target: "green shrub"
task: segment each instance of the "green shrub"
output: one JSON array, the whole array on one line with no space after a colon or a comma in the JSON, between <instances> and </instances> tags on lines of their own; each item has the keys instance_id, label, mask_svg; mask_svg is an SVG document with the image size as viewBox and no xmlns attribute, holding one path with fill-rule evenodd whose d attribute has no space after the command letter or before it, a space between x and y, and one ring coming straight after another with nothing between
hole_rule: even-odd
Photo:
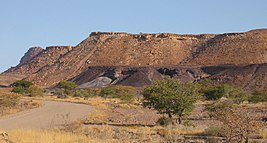
<instances>
[{"instance_id":1,"label":"green shrub","mask_svg":"<svg viewBox=\"0 0 267 143\"><path fill-rule=\"evenodd\" d=\"M203 94L206 100L217 100L221 98L225 95L225 90L223 86L219 86L215 87L211 87L203 91Z\"/></svg>"},{"instance_id":2,"label":"green shrub","mask_svg":"<svg viewBox=\"0 0 267 143\"><path fill-rule=\"evenodd\" d=\"M74 82L66 81L62 81L58 83L55 93L58 97L59 98L67 98L67 96L74 96L76 90L78 86Z\"/></svg>"},{"instance_id":3,"label":"green shrub","mask_svg":"<svg viewBox=\"0 0 267 143\"><path fill-rule=\"evenodd\" d=\"M106 98L109 97L115 97L116 95L116 90L114 86L110 86L102 88L99 94L99 96Z\"/></svg>"},{"instance_id":4,"label":"green shrub","mask_svg":"<svg viewBox=\"0 0 267 143\"><path fill-rule=\"evenodd\" d=\"M44 90L41 88L37 86L33 85L31 86L30 86L28 90L29 90L29 95L33 97L38 96L43 96L43 94Z\"/></svg>"},{"instance_id":5,"label":"green shrub","mask_svg":"<svg viewBox=\"0 0 267 143\"><path fill-rule=\"evenodd\" d=\"M99 96L107 98L118 98L124 101L131 102L133 99L136 93L136 89L134 87L126 86L110 86L102 88L99 94Z\"/></svg>"},{"instance_id":6,"label":"green shrub","mask_svg":"<svg viewBox=\"0 0 267 143\"><path fill-rule=\"evenodd\" d=\"M116 93L114 97L114 98L118 98L124 101L130 101L128 102L132 101L136 93L136 89L134 87L126 86L115 86L115 89Z\"/></svg>"},{"instance_id":7,"label":"green shrub","mask_svg":"<svg viewBox=\"0 0 267 143\"><path fill-rule=\"evenodd\" d=\"M77 84L73 83L75 82L66 81L62 81L58 83L58 87L61 88L65 89L66 90L73 90L77 88L78 87Z\"/></svg>"},{"instance_id":8,"label":"green shrub","mask_svg":"<svg viewBox=\"0 0 267 143\"><path fill-rule=\"evenodd\" d=\"M248 94L241 88L235 87L230 85L224 84L225 85L221 85L213 87L211 86L203 90L202 90L204 97L208 100L217 100L223 97L234 100L233 101L233 102L238 104L243 102L247 100L248 100Z\"/></svg>"},{"instance_id":9,"label":"green shrub","mask_svg":"<svg viewBox=\"0 0 267 143\"><path fill-rule=\"evenodd\" d=\"M15 87L10 91L12 92L22 94L28 94L29 92L29 90L23 87Z\"/></svg>"},{"instance_id":10,"label":"green shrub","mask_svg":"<svg viewBox=\"0 0 267 143\"><path fill-rule=\"evenodd\" d=\"M242 89L240 88L236 88L230 92L229 97L229 98L233 100L234 103L239 104L245 101L248 101L249 94Z\"/></svg>"},{"instance_id":11,"label":"green shrub","mask_svg":"<svg viewBox=\"0 0 267 143\"><path fill-rule=\"evenodd\" d=\"M13 87L18 87L29 88L32 84L33 86L33 83L29 81L23 80L19 80L10 85Z\"/></svg>"},{"instance_id":12,"label":"green shrub","mask_svg":"<svg viewBox=\"0 0 267 143\"><path fill-rule=\"evenodd\" d=\"M97 90L91 89L77 89L74 94L75 97L81 97L85 98L94 97L98 95Z\"/></svg>"},{"instance_id":13,"label":"green shrub","mask_svg":"<svg viewBox=\"0 0 267 143\"><path fill-rule=\"evenodd\" d=\"M10 91L12 92L22 94L29 94L29 89L31 85L32 87L33 83L28 81L23 80L19 80L10 85L14 88Z\"/></svg>"},{"instance_id":14,"label":"green shrub","mask_svg":"<svg viewBox=\"0 0 267 143\"><path fill-rule=\"evenodd\" d=\"M254 103L263 102L267 102L267 89L258 89L254 91L253 90L252 96L249 97L248 101Z\"/></svg>"},{"instance_id":15,"label":"green shrub","mask_svg":"<svg viewBox=\"0 0 267 143\"><path fill-rule=\"evenodd\" d=\"M61 99L67 98L67 96L65 92L65 89L61 88L57 88L54 93L56 95L57 95L58 98L63 98Z\"/></svg>"}]
</instances>

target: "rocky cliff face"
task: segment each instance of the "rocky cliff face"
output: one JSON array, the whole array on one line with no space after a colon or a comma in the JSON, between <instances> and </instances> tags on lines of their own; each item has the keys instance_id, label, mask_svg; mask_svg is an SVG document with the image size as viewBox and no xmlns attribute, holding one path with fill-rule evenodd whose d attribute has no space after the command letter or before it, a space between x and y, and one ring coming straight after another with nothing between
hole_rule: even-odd
<instances>
[{"instance_id":1,"label":"rocky cliff face","mask_svg":"<svg viewBox=\"0 0 267 143\"><path fill-rule=\"evenodd\" d=\"M217 35L205 43L201 45L199 45L191 55L180 64L185 65L191 66L194 65L210 66L228 64L258 64L267 62L267 30L254 30L249 32L241 33L230 33Z\"/></svg>"},{"instance_id":2,"label":"rocky cliff face","mask_svg":"<svg viewBox=\"0 0 267 143\"><path fill-rule=\"evenodd\" d=\"M52 47L48 47L45 49L36 48L32 48L22 57L21 61L24 61L17 66L8 70L7 72L9 73L13 73L20 74L29 75L37 72L43 68L47 66L52 65L56 62L57 62L59 58L68 52L72 50L72 47L70 46L50 46ZM35 57L32 51L39 51L38 54L35 54ZM25 59L27 60L25 63Z\"/></svg>"},{"instance_id":3,"label":"rocky cliff face","mask_svg":"<svg viewBox=\"0 0 267 143\"><path fill-rule=\"evenodd\" d=\"M29 49L21 59L19 65L22 65L26 63L31 60L41 52L45 49L42 48L40 47L33 47Z\"/></svg>"},{"instance_id":4,"label":"rocky cliff face","mask_svg":"<svg viewBox=\"0 0 267 143\"><path fill-rule=\"evenodd\" d=\"M26 79L43 86L51 86L62 80L72 80L81 85L86 86L109 84L117 84L139 86L150 84L152 80L160 78L168 75L183 81L192 81L204 78L210 78L216 80L223 78L222 73L228 73L225 78L236 78L242 75L242 69L249 67L250 64L262 66L267 62L267 34L266 30L256 30L243 33L211 34L189 35L182 35L166 33L154 34L133 34L113 32L92 32L89 37L76 46L61 46L49 47L35 54L29 54L35 56L24 56L21 61L23 62L14 68L6 72L9 73L17 73L27 75ZM235 74L234 68L222 71L221 65L228 65L236 65L240 72ZM213 74L208 73L204 71L205 67L215 67ZM242 86L253 87L256 83L250 81L250 83ZM256 71L252 70L245 74L254 75ZM267 77L264 73L260 72L259 77ZM258 86L265 86L264 82ZM235 81L227 80L239 84ZM263 66L264 70L267 67Z\"/></svg>"}]
</instances>

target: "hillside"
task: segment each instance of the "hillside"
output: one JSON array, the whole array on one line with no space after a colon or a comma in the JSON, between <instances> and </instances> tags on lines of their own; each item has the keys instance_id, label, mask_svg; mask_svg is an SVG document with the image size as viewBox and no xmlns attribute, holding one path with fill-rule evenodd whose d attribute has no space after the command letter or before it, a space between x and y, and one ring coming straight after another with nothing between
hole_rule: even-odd
<instances>
[{"instance_id":1,"label":"hillside","mask_svg":"<svg viewBox=\"0 0 267 143\"><path fill-rule=\"evenodd\" d=\"M194 81L203 78L209 78L217 82L230 82L247 88L262 87L266 87L266 69L267 55L267 30L262 29L241 33L211 34L189 35L183 35L166 33L152 34L135 34L108 32L92 32L89 37L76 46L61 46L47 47L46 49L34 48L28 51L22 59L19 65L6 71L5 74L18 74L26 76L26 79L42 86L51 86L62 80L72 80L84 87L101 86L109 84L117 84L139 86L143 86L149 84L155 79L163 78L166 74L183 81ZM204 69L212 69L211 71Z\"/></svg>"}]
</instances>

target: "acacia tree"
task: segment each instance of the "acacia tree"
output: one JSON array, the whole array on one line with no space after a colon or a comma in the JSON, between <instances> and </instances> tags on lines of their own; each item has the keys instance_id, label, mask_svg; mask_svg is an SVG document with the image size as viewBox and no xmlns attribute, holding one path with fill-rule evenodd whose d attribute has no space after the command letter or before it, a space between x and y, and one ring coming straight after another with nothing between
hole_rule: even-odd
<instances>
[{"instance_id":1,"label":"acacia tree","mask_svg":"<svg viewBox=\"0 0 267 143\"><path fill-rule=\"evenodd\" d=\"M153 108L159 112L161 114L167 114L170 119L172 119L174 115L177 116L178 123L181 124L181 120L184 115L191 112L197 99L198 91L193 85L194 84L180 84L177 80L168 78L160 81L156 81L151 85L145 88L143 92L143 104L144 106L149 108Z\"/></svg>"}]
</instances>

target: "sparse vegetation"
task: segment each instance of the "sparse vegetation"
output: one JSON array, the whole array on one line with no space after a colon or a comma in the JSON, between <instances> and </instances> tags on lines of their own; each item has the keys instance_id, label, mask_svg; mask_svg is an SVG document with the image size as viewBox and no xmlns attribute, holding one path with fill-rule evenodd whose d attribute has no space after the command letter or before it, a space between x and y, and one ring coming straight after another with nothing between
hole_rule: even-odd
<instances>
[{"instance_id":1,"label":"sparse vegetation","mask_svg":"<svg viewBox=\"0 0 267 143\"><path fill-rule=\"evenodd\" d=\"M14 82L11 86L14 88L10 91L12 92L26 95L31 96L42 96L44 91L43 89L33 84L32 82L24 80L21 80Z\"/></svg>"},{"instance_id":2,"label":"sparse vegetation","mask_svg":"<svg viewBox=\"0 0 267 143\"><path fill-rule=\"evenodd\" d=\"M0 94L0 108L2 113L4 109L5 111L6 109L7 108L11 108L17 106L19 102L20 98L20 97L19 95L9 94Z\"/></svg>"},{"instance_id":3,"label":"sparse vegetation","mask_svg":"<svg viewBox=\"0 0 267 143\"><path fill-rule=\"evenodd\" d=\"M29 90L29 95L33 97L38 96L43 96L44 90L41 88L37 86L33 85L31 86L30 86L28 90Z\"/></svg>"},{"instance_id":4,"label":"sparse vegetation","mask_svg":"<svg viewBox=\"0 0 267 143\"><path fill-rule=\"evenodd\" d=\"M40 106L41 103L39 102L29 100L25 99L22 100L22 96L19 94L18 94L7 92L0 91L0 116L5 116L11 114L12 114L29 109L35 108Z\"/></svg>"},{"instance_id":5,"label":"sparse vegetation","mask_svg":"<svg viewBox=\"0 0 267 143\"><path fill-rule=\"evenodd\" d=\"M76 89L74 95L72 96L77 97L81 97L85 99L92 97L94 97L98 95L99 94L99 90L97 89Z\"/></svg>"},{"instance_id":6,"label":"sparse vegetation","mask_svg":"<svg viewBox=\"0 0 267 143\"><path fill-rule=\"evenodd\" d=\"M229 142L238 142L242 143L245 142L247 143L252 137L253 136L263 127L263 123L250 113L241 108L237 108L239 107L231 102L227 101L219 101L207 107L208 112L209 111L210 115L223 123L223 124L219 132L222 136L226 137L228 143Z\"/></svg>"},{"instance_id":7,"label":"sparse vegetation","mask_svg":"<svg viewBox=\"0 0 267 143\"><path fill-rule=\"evenodd\" d=\"M252 94L253 95L249 97L248 101L253 103L266 102L267 102L267 89L259 89L255 90Z\"/></svg>"},{"instance_id":8,"label":"sparse vegetation","mask_svg":"<svg viewBox=\"0 0 267 143\"><path fill-rule=\"evenodd\" d=\"M93 89L80 89L76 87L78 87L75 83L67 81L61 81L56 89L54 94L58 96L58 98L66 98L69 96L77 97L81 97L85 99L89 99L87 98L98 96L106 98L117 98L123 101L130 102L132 102L136 94L136 90L134 87L128 86L110 86L104 87L100 89L97 88Z\"/></svg>"},{"instance_id":9,"label":"sparse vegetation","mask_svg":"<svg viewBox=\"0 0 267 143\"><path fill-rule=\"evenodd\" d=\"M136 89L134 87L126 86L110 86L102 88L99 94L99 96L107 98L118 98L122 100L123 101L131 102L133 99L136 93Z\"/></svg>"},{"instance_id":10,"label":"sparse vegetation","mask_svg":"<svg viewBox=\"0 0 267 143\"><path fill-rule=\"evenodd\" d=\"M33 83L25 80L19 80L10 85L13 87L13 88L11 92L22 94L27 94L29 93L29 89L31 85L32 87Z\"/></svg>"},{"instance_id":11,"label":"sparse vegetation","mask_svg":"<svg viewBox=\"0 0 267 143\"><path fill-rule=\"evenodd\" d=\"M60 82L59 82L57 86L58 86L58 87L55 92L55 93L58 97L59 98L67 98L67 96L73 96L75 93L76 88L77 90L77 84L73 83L75 82L66 81L62 81Z\"/></svg>"},{"instance_id":12,"label":"sparse vegetation","mask_svg":"<svg viewBox=\"0 0 267 143\"><path fill-rule=\"evenodd\" d=\"M248 93L241 88L236 87L226 84L222 85L212 86L211 85L202 87L201 91L206 100L217 100L223 97L225 97L232 100L236 103L239 104L243 102L248 100Z\"/></svg>"}]
</instances>

